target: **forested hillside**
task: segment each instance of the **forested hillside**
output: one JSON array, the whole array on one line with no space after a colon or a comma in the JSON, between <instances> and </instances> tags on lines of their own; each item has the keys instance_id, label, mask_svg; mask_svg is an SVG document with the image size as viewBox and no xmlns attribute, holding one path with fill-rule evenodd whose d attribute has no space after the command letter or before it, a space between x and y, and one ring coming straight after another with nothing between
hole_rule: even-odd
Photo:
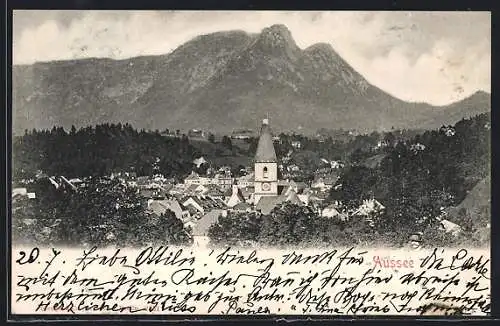
<instances>
[{"instance_id":1,"label":"forested hillside","mask_svg":"<svg viewBox=\"0 0 500 326\"><path fill-rule=\"evenodd\" d=\"M366 199L375 199L384 204L385 209L382 213L371 216L373 222L372 226L356 218L345 221L322 218L309 209L293 205L279 207L269 214L260 216L236 214L223 219L211 228L211 239L217 244L304 245L334 244L341 245L405 245L412 234L421 232L423 244L429 246L447 246L460 244L471 246L489 244L490 200L489 188L490 164L490 118L487 113L472 118L460 120L454 127L443 127L438 130L426 132L411 139L398 141L382 149L362 151L361 156L384 155L380 163L372 168L359 164L353 164L346 167L325 205L341 200L347 211L354 209ZM440 221L437 217L451 219L460 225L463 231L457 238L440 230Z\"/></svg>"},{"instance_id":2,"label":"forested hillside","mask_svg":"<svg viewBox=\"0 0 500 326\"><path fill-rule=\"evenodd\" d=\"M88 127L77 130L73 127L68 133L61 127L55 127L51 130L26 132L24 136L16 137L13 144L13 179L33 178L38 169L49 175L64 175L68 177L95 176L102 176L119 171L135 172L139 175L150 175L154 173L161 173L168 177L177 177L190 173L193 159L197 154L196 149L190 145L187 136L175 138L164 137L158 132L138 131L127 124L104 124L93 127ZM152 171L157 158L161 158L158 164L158 171Z\"/></svg>"}]
</instances>

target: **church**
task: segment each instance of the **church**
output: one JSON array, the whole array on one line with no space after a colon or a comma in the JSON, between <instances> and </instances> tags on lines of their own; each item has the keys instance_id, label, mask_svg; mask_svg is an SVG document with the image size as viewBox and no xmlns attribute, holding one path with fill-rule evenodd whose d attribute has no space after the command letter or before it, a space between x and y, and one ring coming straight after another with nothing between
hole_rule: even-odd
<instances>
[{"instance_id":1,"label":"church","mask_svg":"<svg viewBox=\"0 0 500 326\"><path fill-rule=\"evenodd\" d=\"M278 162L276 153L274 148L273 139L268 119L263 119L260 136L254 161L254 193L253 200L256 210L261 212L267 214L277 205L285 201L291 203L302 204L296 193L288 187L284 187L284 182L280 182L278 175Z\"/></svg>"},{"instance_id":2,"label":"church","mask_svg":"<svg viewBox=\"0 0 500 326\"><path fill-rule=\"evenodd\" d=\"M271 133L268 119L264 119L262 125L257 149L254 162L254 201L257 205L262 197L273 196L278 196L278 164Z\"/></svg>"}]
</instances>

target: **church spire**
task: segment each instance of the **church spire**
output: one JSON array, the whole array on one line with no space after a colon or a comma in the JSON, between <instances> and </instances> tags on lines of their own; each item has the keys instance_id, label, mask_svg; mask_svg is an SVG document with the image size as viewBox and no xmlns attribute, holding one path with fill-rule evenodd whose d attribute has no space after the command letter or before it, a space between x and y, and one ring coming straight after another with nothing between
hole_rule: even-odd
<instances>
[{"instance_id":1,"label":"church spire","mask_svg":"<svg viewBox=\"0 0 500 326\"><path fill-rule=\"evenodd\" d=\"M263 118L258 145L255 158L255 162L277 162L277 158L273 142L268 118L264 119Z\"/></svg>"}]
</instances>

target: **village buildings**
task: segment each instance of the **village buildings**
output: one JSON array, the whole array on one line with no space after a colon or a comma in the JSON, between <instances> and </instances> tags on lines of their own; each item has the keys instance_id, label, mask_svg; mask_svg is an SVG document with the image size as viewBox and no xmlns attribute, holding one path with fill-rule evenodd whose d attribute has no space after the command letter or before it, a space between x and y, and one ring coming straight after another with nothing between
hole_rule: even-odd
<instances>
[{"instance_id":1,"label":"village buildings","mask_svg":"<svg viewBox=\"0 0 500 326\"><path fill-rule=\"evenodd\" d=\"M104 183L117 178L124 186L132 188L142 197L147 200L147 212L153 215L174 214L192 234L195 246L206 246L208 242L208 229L221 218L231 213L245 213L256 212L269 215L276 207L287 203L311 208L322 218L335 219L346 222L353 218L360 218L373 225L373 217L384 212L385 206L374 198L365 199L358 208L348 210L338 201L327 200L332 189L340 189L339 179L344 163L321 158L321 167L315 171L313 180L307 182L294 180L293 176L301 173L300 167L293 161L292 153L301 149L302 145L298 140L291 144L293 149L279 159L276 153L274 139L269 120L265 118L262 123L253 164L240 170L241 176L236 177L231 174L231 168L227 166L215 167L205 157L198 157L193 162L193 171L182 181L166 178L159 174L151 176L138 176L131 172L117 172L98 180ZM90 181L92 177L85 177L69 179L63 176L45 177L55 189L67 189L71 191L78 191ZM13 201L23 198L34 199L38 196L26 188L15 188L12 193ZM460 233L460 227L442 217L440 224L444 231L456 234ZM232 135L234 139L246 139L251 135L246 130ZM423 145L417 144L412 147L412 151L420 151L424 149ZM200 173L202 166L208 166L205 173ZM190 137L198 134L198 130L192 130ZM452 134L447 128L444 132Z\"/></svg>"}]
</instances>

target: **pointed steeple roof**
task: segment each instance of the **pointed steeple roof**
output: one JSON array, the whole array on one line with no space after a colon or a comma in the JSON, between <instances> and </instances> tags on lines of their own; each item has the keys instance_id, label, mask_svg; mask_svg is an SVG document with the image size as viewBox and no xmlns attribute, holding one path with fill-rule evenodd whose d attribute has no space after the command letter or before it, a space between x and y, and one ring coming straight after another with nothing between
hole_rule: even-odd
<instances>
[{"instance_id":1,"label":"pointed steeple roof","mask_svg":"<svg viewBox=\"0 0 500 326\"><path fill-rule=\"evenodd\" d=\"M277 158L272 139L272 137L269 125L269 119L264 119L262 123L261 131L255 158L255 162L277 162Z\"/></svg>"}]
</instances>

